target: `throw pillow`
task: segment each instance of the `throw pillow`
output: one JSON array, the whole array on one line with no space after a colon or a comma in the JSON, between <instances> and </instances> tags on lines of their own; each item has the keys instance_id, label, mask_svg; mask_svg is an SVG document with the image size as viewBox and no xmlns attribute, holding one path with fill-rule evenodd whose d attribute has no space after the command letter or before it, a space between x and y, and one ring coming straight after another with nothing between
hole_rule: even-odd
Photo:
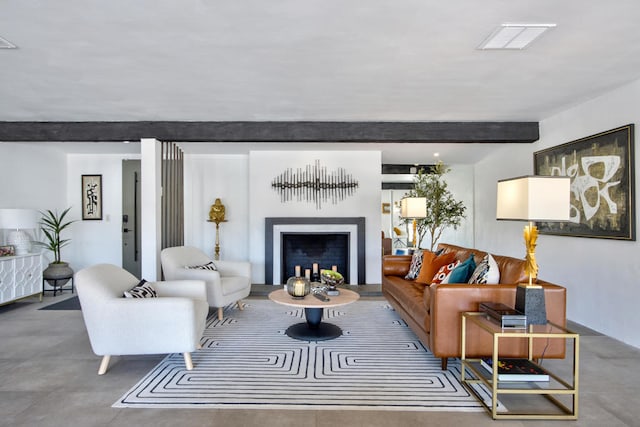
<instances>
[{"instance_id":1,"label":"throw pillow","mask_svg":"<svg viewBox=\"0 0 640 427\"><path fill-rule=\"evenodd\" d=\"M453 272L449 275L448 283L467 283L467 282L475 270L476 269L476 265L473 254L471 254L468 259L455 268Z\"/></svg>"},{"instance_id":2,"label":"throw pillow","mask_svg":"<svg viewBox=\"0 0 640 427\"><path fill-rule=\"evenodd\" d=\"M413 253L409 271L405 277L405 279L410 280L415 280L419 273L422 265L423 259L423 250L418 249Z\"/></svg>"},{"instance_id":3,"label":"throw pillow","mask_svg":"<svg viewBox=\"0 0 640 427\"><path fill-rule=\"evenodd\" d=\"M206 264L202 265L185 266L186 269L199 269L206 270L217 271L217 266L211 261Z\"/></svg>"},{"instance_id":4,"label":"throw pillow","mask_svg":"<svg viewBox=\"0 0 640 427\"><path fill-rule=\"evenodd\" d=\"M491 254L487 254L479 264L475 270L470 278L468 283L473 284L498 284L500 279L500 274L498 266L495 260Z\"/></svg>"},{"instance_id":5,"label":"throw pillow","mask_svg":"<svg viewBox=\"0 0 640 427\"><path fill-rule=\"evenodd\" d=\"M416 281L421 283L430 284L433 278L441 267L453 262L455 259L455 254L453 252L437 256L433 252L425 251L423 258L423 263Z\"/></svg>"},{"instance_id":6,"label":"throw pillow","mask_svg":"<svg viewBox=\"0 0 640 427\"><path fill-rule=\"evenodd\" d=\"M434 276L430 284L438 284L443 283L441 284L449 283L448 280L451 273L461 262L457 260L453 262L446 265L442 266Z\"/></svg>"},{"instance_id":7,"label":"throw pillow","mask_svg":"<svg viewBox=\"0 0 640 427\"><path fill-rule=\"evenodd\" d=\"M129 298L154 298L158 296L155 290L150 284L146 282L143 278L136 286L129 290L124 292L124 297Z\"/></svg>"}]
</instances>

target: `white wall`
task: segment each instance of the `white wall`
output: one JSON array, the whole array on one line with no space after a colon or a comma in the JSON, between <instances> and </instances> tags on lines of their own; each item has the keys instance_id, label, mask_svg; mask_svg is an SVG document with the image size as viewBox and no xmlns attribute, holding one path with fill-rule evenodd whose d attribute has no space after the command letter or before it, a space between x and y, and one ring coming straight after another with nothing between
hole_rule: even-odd
<instances>
[{"instance_id":1,"label":"white wall","mask_svg":"<svg viewBox=\"0 0 640 427\"><path fill-rule=\"evenodd\" d=\"M366 283L380 283L381 259L381 215L380 211L381 171L381 153L377 151L284 151L276 152L254 151L249 153L249 200L250 260L252 264L254 283L264 283L265 255L264 229L266 217L365 217L366 273ZM313 164L317 159L329 172L341 167L359 182L359 186L353 196L348 197L334 205L330 203L323 204L319 211L314 204L304 201L296 201L281 202L280 194L271 187L272 180L289 168L303 168L309 164Z\"/></svg>"},{"instance_id":2,"label":"white wall","mask_svg":"<svg viewBox=\"0 0 640 427\"><path fill-rule=\"evenodd\" d=\"M640 277L640 264L635 260L640 248L639 242L541 235L538 241L537 254L541 278L565 286L567 290L567 318L640 348L640 318L637 314L638 277ZM525 256L521 232L524 224L515 222L499 222L495 220L496 181L500 178L506 178L533 173L533 152L631 123L637 124L637 119L640 115L640 80L544 120L540 124L540 141L532 145L519 145L506 148L476 165L475 177L476 189L476 241L479 248L520 257ZM634 162L638 163L640 154L637 149ZM636 189L638 189L638 178L636 173Z\"/></svg>"},{"instance_id":3,"label":"white wall","mask_svg":"<svg viewBox=\"0 0 640 427\"><path fill-rule=\"evenodd\" d=\"M122 160L126 158L139 158L139 156L125 155L114 155L68 154L67 159L67 171L66 206L72 206L70 214L72 218L79 220L70 227L71 244L67 248L68 257L72 261L71 266L75 271L99 263L110 263L122 266ZM103 220L82 220L81 179L82 174L102 175Z\"/></svg>"},{"instance_id":4,"label":"white wall","mask_svg":"<svg viewBox=\"0 0 640 427\"><path fill-rule=\"evenodd\" d=\"M41 211L48 209L62 211L66 206L67 179L66 174L66 155L57 149L44 146L21 143L11 143L5 142L0 144L0 168L4 182L0 187L0 208L26 208ZM63 259L69 259L67 249L63 248L62 253ZM45 265L51 257L49 251L45 251ZM0 236L0 242L4 243L4 236ZM36 234L35 229L29 234ZM40 250L34 247L33 251Z\"/></svg>"},{"instance_id":5,"label":"white wall","mask_svg":"<svg viewBox=\"0 0 640 427\"><path fill-rule=\"evenodd\" d=\"M249 222L248 196L249 192L248 177L248 155L185 155L184 161L185 179L185 245L198 247L213 258L215 245L215 223L207 222L209 211L216 198L220 198L222 203L225 207L225 217L227 221L220 224L219 232L220 250L220 260L248 260Z\"/></svg>"}]
</instances>

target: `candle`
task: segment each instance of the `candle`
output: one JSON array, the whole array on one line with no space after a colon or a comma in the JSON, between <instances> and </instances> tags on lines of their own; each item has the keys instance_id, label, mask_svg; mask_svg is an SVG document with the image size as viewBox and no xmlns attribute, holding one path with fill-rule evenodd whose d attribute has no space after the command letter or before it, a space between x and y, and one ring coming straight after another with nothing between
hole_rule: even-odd
<instances>
[{"instance_id":1,"label":"candle","mask_svg":"<svg viewBox=\"0 0 640 427\"><path fill-rule=\"evenodd\" d=\"M310 280L311 276L311 270L309 269L305 269L305 278Z\"/></svg>"},{"instance_id":2,"label":"candle","mask_svg":"<svg viewBox=\"0 0 640 427\"><path fill-rule=\"evenodd\" d=\"M301 267L298 265L296 265L295 268L295 277L300 277L301 275Z\"/></svg>"},{"instance_id":3,"label":"candle","mask_svg":"<svg viewBox=\"0 0 640 427\"><path fill-rule=\"evenodd\" d=\"M300 297L304 296L305 292L305 283L301 280L297 280L294 284L294 296Z\"/></svg>"},{"instance_id":4,"label":"candle","mask_svg":"<svg viewBox=\"0 0 640 427\"><path fill-rule=\"evenodd\" d=\"M316 274L318 273L318 263L313 263L313 273Z\"/></svg>"},{"instance_id":5,"label":"candle","mask_svg":"<svg viewBox=\"0 0 640 427\"><path fill-rule=\"evenodd\" d=\"M336 272L338 271L337 269L337 265L333 265L332 267L332 271Z\"/></svg>"}]
</instances>

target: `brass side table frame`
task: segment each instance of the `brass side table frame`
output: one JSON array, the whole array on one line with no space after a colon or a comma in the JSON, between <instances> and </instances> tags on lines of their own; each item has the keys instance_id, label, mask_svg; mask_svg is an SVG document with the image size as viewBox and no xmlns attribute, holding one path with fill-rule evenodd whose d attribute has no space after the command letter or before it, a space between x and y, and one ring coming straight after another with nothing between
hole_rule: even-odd
<instances>
[{"instance_id":1,"label":"brass side table frame","mask_svg":"<svg viewBox=\"0 0 640 427\"><path fill-rule=\"evenodd\" d=\"M487 319L485 313L475 312L463 312L462 316L461 337L461 382L469 392L473 394L494 419L553 419L574 420L578 419L579 363L579 334L549 322L545 325L531 325L526 329L502 329L498 324ZM489 374L480 364L481 359L466 359L466 335L467 321L472 322L493 336L493 366L498 366L499 346L501 339L524 338L528 340L528 359L533 361L533 344L535 339L571 339L573 343L573 361L572 378L563 378L545 369L550 377L550 382L498 382L498 370L493 368L493 374ZM498 398L499 394L524 395L541 395L545 397L560 411L555 413L545 413L517 411L498 412ZM491 395L491 406L479 395L474 385L487 388ZM566 405L558 399L555 395L570 395L571 405Z\"/></svg>"}]
</instances>

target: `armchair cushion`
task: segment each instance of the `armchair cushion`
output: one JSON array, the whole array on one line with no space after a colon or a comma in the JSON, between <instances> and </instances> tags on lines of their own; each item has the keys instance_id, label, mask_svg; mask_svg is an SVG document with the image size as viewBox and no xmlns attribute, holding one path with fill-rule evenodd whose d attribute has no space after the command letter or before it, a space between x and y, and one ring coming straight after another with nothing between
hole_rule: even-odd
<instances>
[{"instance_id":1,"label":"armchair cushion","mask_svg":"<svg viewBox=\"0 0 640 427\"><path fill-rule=\"evenodd\" d=\"M124 298L154 298L158 296L154 288L148 283L143 278L136 286L124 292Z\"/></svg>"},{"instance_id":2,"label":"armchair cushion","mask_svg":"<svg viewBox=\"0 0 640 427\"><path fill-rule=\"evenodd\" d=\"M218 271L217 267L213 261L208 262L208 263L201 265L185 266L186 269L199 269L203 270Z\"/></svg>"}]
</instances>

